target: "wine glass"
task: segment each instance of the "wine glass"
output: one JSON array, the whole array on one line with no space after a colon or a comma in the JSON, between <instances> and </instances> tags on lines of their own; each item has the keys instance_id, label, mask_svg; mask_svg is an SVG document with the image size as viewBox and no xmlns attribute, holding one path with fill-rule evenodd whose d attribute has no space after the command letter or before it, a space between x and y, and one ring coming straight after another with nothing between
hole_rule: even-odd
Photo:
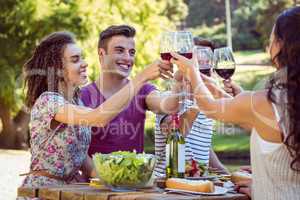
<instances>
[{"instance_id":1,"label":"wine glass","mask_svg":"<svg viewBox=\"0 0 300 200\"><path fill-rule=\"evenodd\" d=\"M199 71L207 76L211 76L211 72L213 64L214 59L214 55L213 52L210 47L200 46L198 46L194 48L194 53L197 60L198 67Z\"/></svg>"},{"instance_id":2,"label":"wine glass","mask_svg":"<svg viewBox=\"0 0 300 200\"><path fill-rule=\"evenodd\" d=\"M189 59L192 59L193 55L193 50L194 46L192 33L188 31L177 31L176 34L176 40L175 44L176 52L183 56L184 56ZM188 88L187 81L184 77L183 79L182 84L183 85L183 89L181 93L183 97L182 101L184 101L191 98L191 96L189 93ZM177 68L178 70L178 67Z\"/></svg>"},{"instance_id":3,"label":"wine glass","mask_svg":"<svg viewBox=\"0 0 300 200\"><path fill-rule=\"evenodd\" d=\"M214 50L214 70L219 76L225 80L226 80L230 79L233 74L234 74L236 65L231 48L227 47L223 47Z\"/></svg>"},{"instance_id":4,"label":"wine glass","mask_svg":"<svg viewBox=\"0 0 300 200\"><path fill-rule=\"evenodd\" d=\"M173 32L164 32L161 37L160 42L160 54L162 59L165 60L170 60L172 57L170 53L172 52L176 52L190 59L192 58L193 46L193 37L191 32L187 31L177 31Z\"/></svg>"},{"instance_id":5,"label":"wine glass","mask_svg":"<svg viewBox=\"0 0 300 200\"><path fill-rule=\"evenodd\" d=\"M161 37L160 44L160 54L162 59L165 60L170 60L172 57L170 53L172 52L176 52L186 57L187 58L191 59L193 54L193 37L191 32L187 31L176 31L174 32L164 32ZM165 89L169 91L165 93L170 95L170 91L173 85L175 84L176 80L172 79L173 80L165 81L163 84ZM186 97L186 84L184 79L183 82L183 91L180 92L175 95L179 95L181 99L180 102L184 101ZM176 65L173 65L173 72L176 72L178 68Z\"/></svg>"},{"instance_id":6,"label":"wine glass","mask_svg":"<svg viewBox=\"0 0 300 200\"><path fill-rule=\"evenodd\" d=\"M193 41L193 37L191 32L187 31L177 31L176 33L176 37L175 46L176 52L177 52L182 55L189 59L191 59L193 54L193 46L194 48Z\"/></svg>"},{"instance_id":7,"label":"wine glass","mask_svg":"<svg viewBox=\"0 0 300 200\"><path fill-rule=\"evenodd\" d=\"M170 53L171 52L173 52L177 50L175 46L176 40L176 32L163 32L160 39L160 55L163 60L168 60L169 62L172 57Z\"/></svg>"}]
</instances>

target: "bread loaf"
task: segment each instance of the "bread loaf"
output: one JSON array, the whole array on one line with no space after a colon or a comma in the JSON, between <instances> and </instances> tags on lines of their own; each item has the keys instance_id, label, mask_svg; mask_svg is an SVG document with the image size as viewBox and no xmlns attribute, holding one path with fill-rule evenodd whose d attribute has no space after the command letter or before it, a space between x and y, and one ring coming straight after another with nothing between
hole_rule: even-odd
<instances>
[{"instance_id":1,"label":"bread loaf","mask_svg":"<svg viewBox=\"0 0 300 200\"><path fill-rule=\"evenodd\" d=\"M168 188L184 190L192 191L197 192L201 192L210 193L214 192L214 183L208 180L191 180L175 178L168 178L166 182L166 187Z\"/></svg>"},{"instance_id":2,"label":"bread loaf","mask_svg":"<svg viewBox=\"0 0 300 200\"><path fill-rule=\"evenodd\" d=\"M252 179L252 175L250 173L241 171L236 171L238 172L233 172L231 176L231 181L234 183L241 181L245 181L250 180Z\"/></svg>"}]
</instances>

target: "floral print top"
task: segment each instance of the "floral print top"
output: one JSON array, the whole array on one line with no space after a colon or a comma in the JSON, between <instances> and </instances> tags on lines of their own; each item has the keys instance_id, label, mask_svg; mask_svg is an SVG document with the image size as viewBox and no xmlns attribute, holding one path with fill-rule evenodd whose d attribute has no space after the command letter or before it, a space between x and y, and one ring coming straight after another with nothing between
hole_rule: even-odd
<instances>
[{"instance_id":1,"label":"floral print top","mask_svg":"<svg viewBox=\"0 0 300 200\"><path fill-rule=\"evenodd\" d=\"M87 153L91 138L90 128L76 125L59 124L56 128L52 129L50 127L51 122L60 107L68 103L60 93L51 92L43 92L36 101L31 112L30 128L31 140L31 161L30 170L47 170L47 172L53 175L61 177L76 173L82 165L87 156ZM25 179L22 186L38 187L48 185L56 185L65 184L65 181L53 179L47 177L30 174Z\"/></svg>"}]
</instances>

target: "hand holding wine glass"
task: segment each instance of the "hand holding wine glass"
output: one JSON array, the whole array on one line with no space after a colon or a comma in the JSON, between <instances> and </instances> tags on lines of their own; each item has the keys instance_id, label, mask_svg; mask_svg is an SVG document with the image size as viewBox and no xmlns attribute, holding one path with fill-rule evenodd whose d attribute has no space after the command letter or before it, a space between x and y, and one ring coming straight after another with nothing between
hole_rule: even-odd
<instances>
[{"instance_id":1,"label":"hand holding wine glass","mask_svg":"<svg viewBox=\"0 0 300 200\"><path fill-rule=\"evenodd\" d=\"M210 47L198 46L194 48L194 53L197 60L198 67L199 71L207 76L211 76L211 71L213 64L214 56L213 52Z\"/></svg>"},{"instance_id":2,"label":"hand holding wine glass","mask_svg":"<svg viewBox=\"0 0 300 200\"><path fill-rule=\"evenodd\" d=\"M176 32L166 32L162 33L160 41L160 54L162 59L165 60L170 61L170 60L172 57L170 53L176 51L175 43L176 39Z\"/></svg>"},{"instance_id":3,"label":"hand holding wine glass","mask_svg":"<svg viewBox=\"0 0 300 200\"><path fill-rule=\"evenodd\" d=\"M171 52L176 52L186 57L187 58L191 59L193 54L193 37L191 32L187 31L176 31L174 32L164 32L161 37L160 46L160 54L162 59L170 61L171 57L172 59ZM172 81L165 82L167 89L167 90L171 90L171 87L176 84L176 80L172 80ZM184 91L178 92L178 95L183 96L185 96L186 91L182 90ZM185 80L183 79L182 81L184 86L185 84ZM178 66L173 66L173 68L176 68ZM178 70L174 69L173 70L173 72Z\"/></svg>"},{"instance_id":4,"label":"hand holding wine glass","mask_svg":"<svg viewBox=\"0 0 300 200\"><path fill-rule=\"evenodd\" d=\"M161 57L163 60L167 60L169 61L172 57L170 53L171 52L176 52L190 59L192 58L193 46L193 40L192 33L188 31L176 31L174 32L164 32L161 37L160 44L160 51Z\"/></svg>"}]
</instances>

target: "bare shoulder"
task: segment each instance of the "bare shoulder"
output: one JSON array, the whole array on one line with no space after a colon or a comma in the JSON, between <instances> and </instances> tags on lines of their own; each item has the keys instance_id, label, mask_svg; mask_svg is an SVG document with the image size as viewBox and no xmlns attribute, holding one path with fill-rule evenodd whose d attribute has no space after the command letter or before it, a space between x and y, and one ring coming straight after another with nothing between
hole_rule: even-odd
<instances>
[{"instance_id":1,"label":"bare shoulder","mask_svg":"<svg viewBox=\"0 0 300 200\"><path fill-rule=\"evenodd\" d=\"M271 102L268 100L267 95L267 90L262 90L260 91L254 92L252 96L251 94L251 100L252 112L256 113L254 114L258 113L267 117L275 119L274 113L273 111Z\"/></svg>"},{"instance_id":2,"label":"bare shoulder","mask_svg":"<svg viewBox=\"0 0 300 200\"><path fill-rule=\"evenodd\" d=\"M251 108L254 115L254 127L262 138L270 142L281 142L281 132L278 123L276 119L276 116L272 106L272 102L268 100L267 95L267 90L262 90L254 93L256 94L252 96L252 108Z\"/></svg>"}]
</instances>

